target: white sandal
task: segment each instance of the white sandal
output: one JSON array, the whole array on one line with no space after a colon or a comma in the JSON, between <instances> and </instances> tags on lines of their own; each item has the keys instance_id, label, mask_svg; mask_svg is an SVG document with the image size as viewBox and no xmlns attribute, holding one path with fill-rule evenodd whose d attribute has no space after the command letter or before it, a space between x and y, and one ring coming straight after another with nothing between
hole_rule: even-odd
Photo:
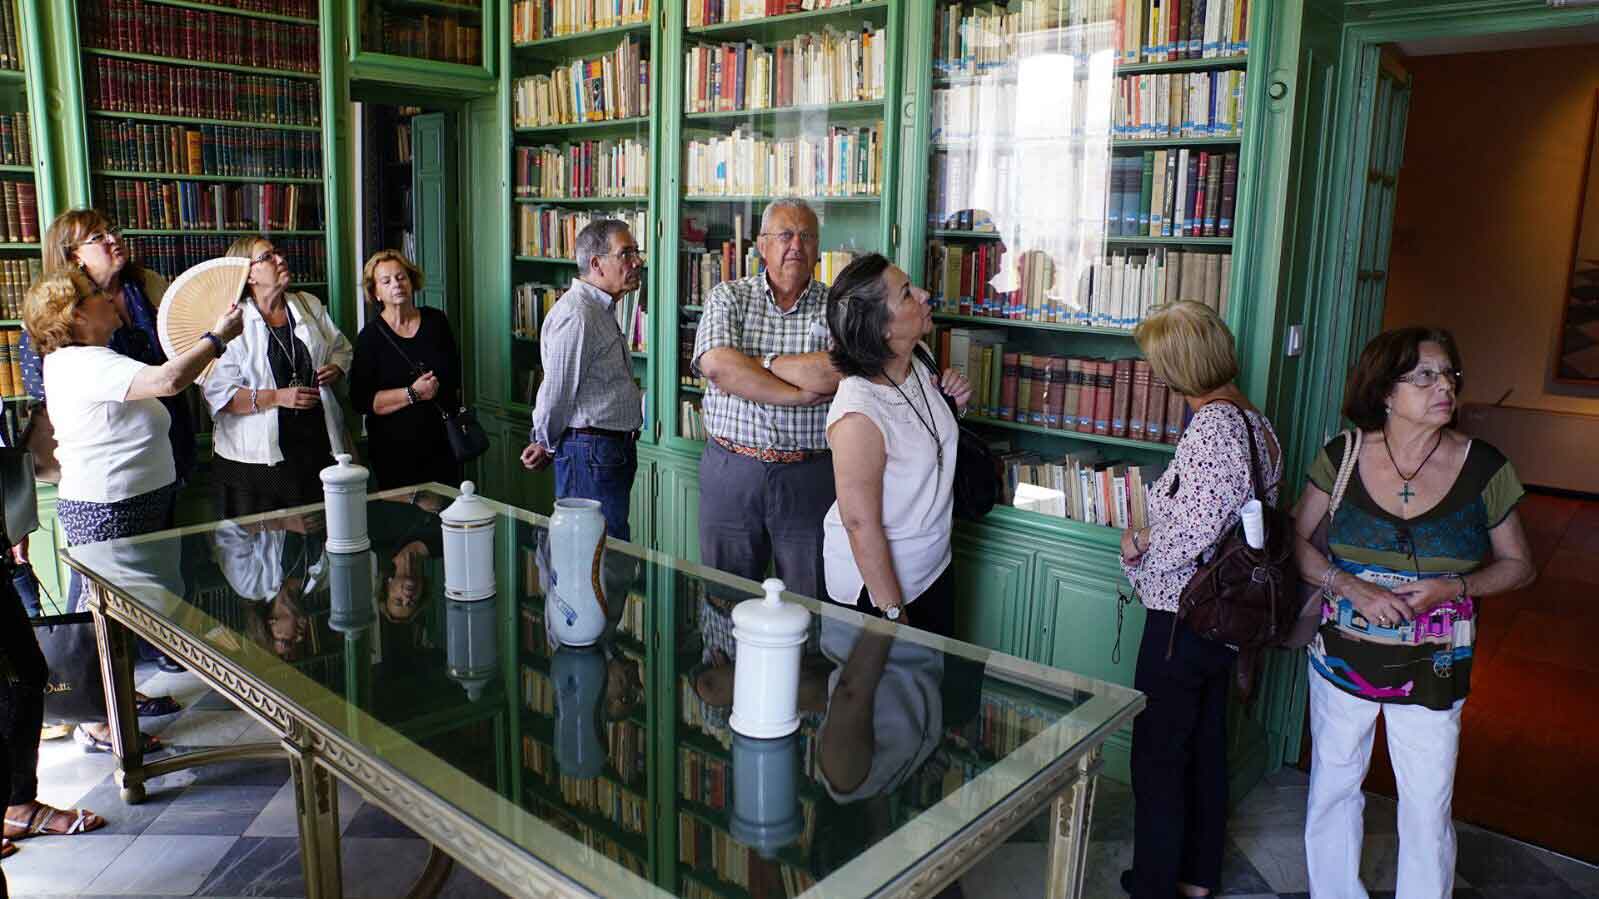
<instances>
[{"instance_id":1,"label":"white sandal","mask_svg":"<svg viewBox=\"0 0 1599 899\"><path fill-rule=\"evenodd\" d=\"M34 811L27 820L21 821L5 818L4 824L19 829L23 832L6 838L13 841L39 835L75 835L104 826L104 821L92 828L88 827L88 821L91 816L100 817L94 813L81 808L71 811L57 809L42 803L36 803ZM65 815L75 813L72 822L65 831L47 830L47 826L59 815Z\"/></svg>"}]
</instances>

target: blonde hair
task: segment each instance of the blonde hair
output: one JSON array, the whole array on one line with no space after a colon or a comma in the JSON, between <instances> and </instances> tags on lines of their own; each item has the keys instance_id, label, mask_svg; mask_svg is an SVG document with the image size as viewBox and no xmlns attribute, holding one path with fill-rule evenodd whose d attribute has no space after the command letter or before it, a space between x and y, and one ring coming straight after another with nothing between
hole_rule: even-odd
<instances>
[{"instance_id":1,"label":"blonde hair","mask_svg":"<svg viewBox=\"0 0 1599 899\"><path fill-rule=\"evenodd\" d=\"M424 273L400 251L392 249L385 249L376 252L367 260L363 268L362 279L363 290L368 300L374 303L378 302L375 295L375 273L378 266L385 262L395 262L401 265L406 271L410 280L413 293L420 290L424 283Z\"/></svg>"},{"instance_id":2,"label":"blonde hair","mask_svg":"<svg viewBox=\"0 0 1599 899\"><path fill-rule=\"evenodd\" d=\"M254 259L253 249L255 244L261 242L272 243L268 238L260 234L241 235L232 241L225 252L225 256L239 258Z\"/></svg>"},{"instance_id":3,"label":"blonde hair","mask_svg":"<svg viewBox=\"0 0 1599 899\"><path fill-rule=\"evenodd\" d=\"M1181 395L1189 397L1203 396L1233 381L1239 373L1234 336L1214 309L1190 300L1155 307L1136 328L1133 336L1149 362L1153 373Z\"/></svg>"},{"instance_id":4,"label":"blonde hair","mask_svg":"<svg viewBox=\"0 0 1599 899\"><path fill-rule=\"evenodd\" d=\"M42 249L43 269L46 274L64 270L79 270L82 266L73 254L89 235L97 231L112 230L115 226L111 219L99 210L91 208L77 208L60 213L51 223L45 232ZM121 272L122 278L135 277L134 283L141 283L137 279L144 271L143 266L133 260L131 249L125 245L128 259Z\"/></svg>"},{"instance_id":5,"label":"blonde hair","mask_svg":"<svg viewBox=\"0 0 1599 899\"><path fill-rule=\"evenodd\" d=\"M98 289L87 276L77 269L66 269L47 274L32 285L25 296L23 324L35 349L42 357L72 342L78 307L81 301L95 294Z\"/></svg>"}]
</instances>

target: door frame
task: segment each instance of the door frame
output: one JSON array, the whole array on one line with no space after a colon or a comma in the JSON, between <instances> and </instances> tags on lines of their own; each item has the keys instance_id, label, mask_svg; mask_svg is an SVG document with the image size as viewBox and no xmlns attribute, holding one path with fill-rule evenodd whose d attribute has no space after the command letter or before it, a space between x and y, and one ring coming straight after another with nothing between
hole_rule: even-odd
<instances>
[{"instance_id":1,"label":"door frame","mask_svg":"<svg viewBox=\"0 0 1599 899\"><path fill-rule=\"evenodd\" d=\"M1315 196L1298 198L1298 202L1312 201L1327 217L1316 254L1315 298L1307 312L1306 364L1301 368L1301 380L1325 382L1328 389L1313 389L1305 382L1298 393L1306 405L1294 412L1295 427L1303 432L1306 445L1319 446L1338 432L1341 422L1340 397L1357 348L1349 346L1355 324L1352 286L1358 264L1358 245L1363 209L1347 192L1363 181L1371 150L1371 123L1368 111L1356 108L1361 91L1362 63L1386 44L1446 37L1483 36L1599 24L1599 7L1551 9L1540 0L1497 0L1468 4L1443 0L1421 3L1409 0L1345 0L1345 16L1338 63L1333 128L1327 143L1331 150L1326 176L1309 186Z\"/></svg>"}]
</instances>

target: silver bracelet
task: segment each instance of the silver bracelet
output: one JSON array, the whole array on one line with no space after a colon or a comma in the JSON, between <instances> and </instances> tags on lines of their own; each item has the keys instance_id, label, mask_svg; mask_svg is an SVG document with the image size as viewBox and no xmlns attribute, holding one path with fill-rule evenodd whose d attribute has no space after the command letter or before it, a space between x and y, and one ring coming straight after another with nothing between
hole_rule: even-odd
<instances>
[{"instance_id":1,"label":"silver bracelet","mask_svg":"<svg viewBox=\"0 0 1599 899\"><path fill-rule=\"evenodd\" d=\"M251 414L258 414L260 410L257 404L258 389L252 387L250 390Z\"/></svg>"},{"instance_id":2,"label":"silver bracelet","mask_svg":"<svg viewBox=\"0 0 1599 899\"><path fill-rule=\"evenodd\" d=\"M1321 578L1320 587L1320 591L1323 596L1333 597L1332 582L1338 570L1336 564L1330 563Z\"/></svg>"}]
</instances>

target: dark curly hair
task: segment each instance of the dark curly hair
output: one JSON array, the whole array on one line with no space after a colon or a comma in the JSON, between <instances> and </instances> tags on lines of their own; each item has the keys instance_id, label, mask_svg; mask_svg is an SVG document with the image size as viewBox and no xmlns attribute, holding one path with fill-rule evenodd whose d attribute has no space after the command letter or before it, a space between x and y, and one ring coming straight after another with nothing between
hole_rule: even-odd
<instances>
[{"instance_id":1,"label":"dark curly hair","mask_svg":"<svg viewBox=\"0 0 1599 899\"><path fill-rule=\"evenodd\" d=\"M893 355L885 335L892 313L888 307L883 275L893 263L878 252L858 256L840 271L829 291L826 302L826 316L833 343L830 353L832 364L845 376L873 377L881 373L884 365Z\"/></svg>"},{"instance_id":2,"label":"dark curly hair","mask_svg":"<svg viewBox=\"0 0 1599 899\"><path fill-rule=\"evenodd\" d=\"M1461 370L1460 355L1452 335L1447 329L1408 327L1383 332L1367 343L1351 373L1346 388L1343 410L1344 415L1359 428L1366 431L1382 430L1387 417L1387 399L1399 378L1411 371L1419 361L1421 343L1432 342L1439 344L1449 356L1451 369Z\"/></svg>"}]
</instances>

